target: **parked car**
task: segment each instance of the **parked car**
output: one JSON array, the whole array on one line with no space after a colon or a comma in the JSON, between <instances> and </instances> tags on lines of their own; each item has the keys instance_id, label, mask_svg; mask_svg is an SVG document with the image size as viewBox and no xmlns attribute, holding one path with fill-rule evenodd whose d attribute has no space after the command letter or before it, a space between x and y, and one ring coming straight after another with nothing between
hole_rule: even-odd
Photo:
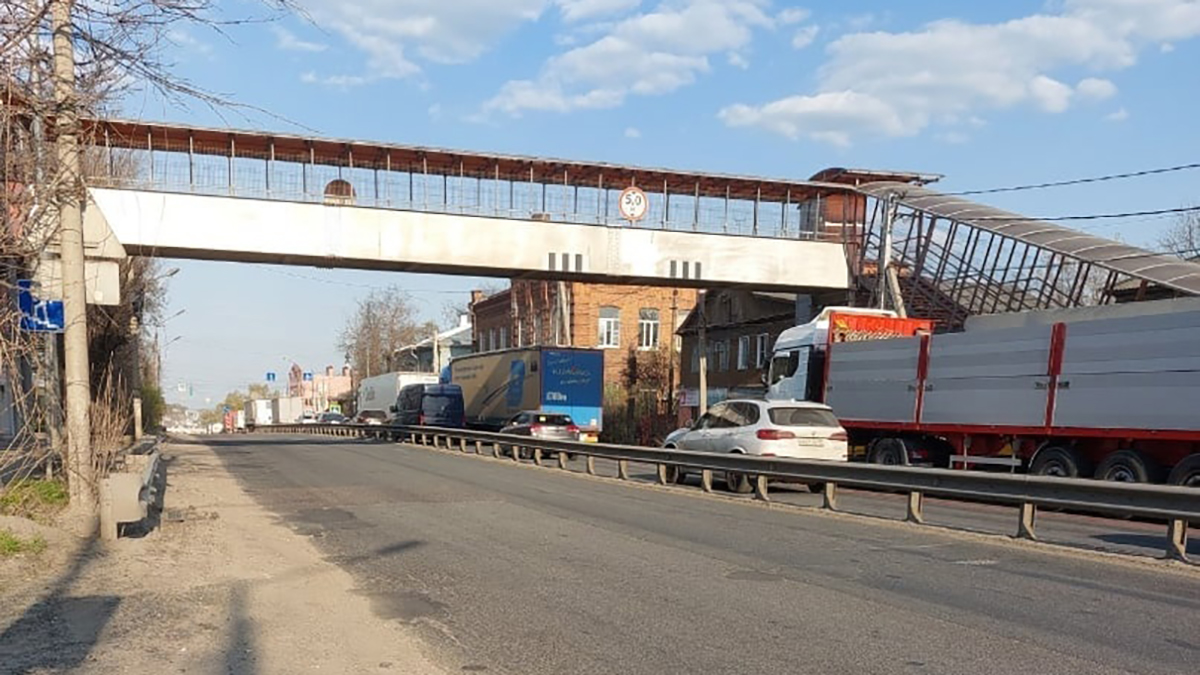
<instances>
[{"instance_id":1,"label":"parked car","mask_svg":"<svg viewBox=\"0 0 1200 675\"><path fill-rule=\"evenodd\" d=\"M387 420L387 415L383 411L373 410L362 410L353 417L353 422L357 424L370 425L374 426L383 424Z\"/></svg>"},{"instance_id":2,"label":"parked car","mask_svg":"<svg viewBox=\"0 0 1200 675\"><path fill-rule=\"evenodd\" d=\"M342 424L347 422L348 418L340 413L333 411L327 411L320 414L317 418L317 423L324 424Z\"/></svg>"},{"instance_id":3,"label":"parked car","mask_svg":"<svg viewBox=\"0 0 1200 675\"><path fill-rule=\"evenodd\" d=\"M848 461L848 435L830 408L822 404L803 401L746 399L725 401L714 406L691 427L672 432L665 440L664 447L703 452L730 453L809 460ZM736 472L726 472L725 480L728 488L734 492L744 493L752 490L750 476ZM675 471L674 479L681 482L685 472ZM815 492L821 485L809 485Z\"/></svg>"},{"instance_id":4,"label":"parked car","mask_svg":"<svg viewBox=\"0 0 1200 675\"><path fill-rule=\"evenodd\" d=\"M390 406L391 415L386 423L393 426L432 426L454 428L462 428L464 424L464 403L461 386L453 384L414 384L403 387L399 392L395 405Z\"/></svg>"},{"instance_id":5,"label":"parked car","mask_svg":"<svg viewBox=\"0 0 1200 675\"><path fill-rule=\"evenodd\" d=\"M514 416L501 428L500 433L517 435L549 440L579 441L581 437L580 429L569 415L558 413L551 413L539 411L524 411Z\"/></svg>"},{"instance_id":6,"label":"parked car","mask_svg":"<svg viewBox=\"0 0 1200 675\"><path fill-rule=\"evenodd\" d=\"M316 423L316 415L311 411L304 411L300 419L300 424L312 424Z\"/></svg>"}]
</instances>

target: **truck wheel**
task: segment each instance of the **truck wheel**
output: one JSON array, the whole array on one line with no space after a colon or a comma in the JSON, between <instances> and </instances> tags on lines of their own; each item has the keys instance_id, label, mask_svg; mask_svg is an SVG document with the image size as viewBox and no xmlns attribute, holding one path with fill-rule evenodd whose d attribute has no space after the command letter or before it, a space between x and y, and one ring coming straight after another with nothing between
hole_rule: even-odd
<instances>
[{"instance_id":1,"label":"truck wheel","mask_svg":"<svg viewBox=\"0 0 1200 675\"><path fill-rule=\"evenodd\" d=\"M1095 471L1094 478L1109 481L1133 483L1157 483L1161 482L1165 473L1158 463L1139 452L1127 449L1113 452L1102 461Z\"/></svg>"},{"instance_id":2,"label":"truck wheel","mask_svg":"<svg viewBox=\"0 0 1200 675\"><path fill-rule=\"evenodd\" d=\"M1038 452L1030 468L1030 473L1037 475L1072 478L1089 477L1092 473L1090 463L1074 449L1054 446L1044 448Z\"/></svg>"},{"instance_id":3,"label":"truck wheel","mask_svg":"<svg viewBox=\"0 0 1200 675\"><path fill-rule=\"evenodd\" d=\"M725 472L725 478L727 489L731 492L739 494L746 494L752 491L753 487L750 477L746 474L732 471Z\"/></svg>"},{"instance_id":4,"label":"truck wheel","mask_svg":"<svg viewBox=\"0 0 1200 675\"><path fill-rule=\"evenodd\" d=\"M1200 488L1200 453L1196 453L1184 458L1171 471L1167 482L1172 485L1197 488Z\"/></svg>"},{"instance_id":5,"label":"truck wheel","mask_svg":"<svg viewBox=\"0 0 1200 675\"><path fill-rule=\"evenodd\" d=\"M909 464L909 459L907 449L903 440L894 438L883 438L874 443L868 455L868 463L896 466L905 466Z\"/></svg>"}]
</instances>

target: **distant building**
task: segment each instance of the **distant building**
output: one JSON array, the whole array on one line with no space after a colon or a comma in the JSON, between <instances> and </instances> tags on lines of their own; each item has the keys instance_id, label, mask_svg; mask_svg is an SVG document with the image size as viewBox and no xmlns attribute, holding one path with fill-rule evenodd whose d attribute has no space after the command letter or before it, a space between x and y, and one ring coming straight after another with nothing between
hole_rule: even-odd
<instances>
[{"instance_id":1,"label":"distant building","mask_svg":"<svg viewBox=\"0 0 1200 675\"><path fill-rule=\"evenodd\" d=\"M723 289L704 293L703 317L698 306L687 316L678 332L682 339L680 406L681 416L690 419L698 418L700 358L699 330L702 321L706 328L708 405L728 398L764 396L766 391L762 378L768 367L775 340L781 332L797 324L797 298L795 294ZM808 312L808 306L801 304L801 311Z\"/></svg>"},{"instance_id":2,"label":"distant building","mask_svg":"<svg viewBox=\"0 0 1200 675\"><path fill-rule=\"evenodd\" d=\"M416 343L399 348L393 354L392 366L394 370L422 372L438 372L450 363L451 359L468 354L473 352L473 335L470 315L464 314L459 317L459 323L456 327L437 333L437 365L434 364L434 344L432 336Z\"/></svg>"},{"instance_id":3,"label":"distant building","mask_svg":"<svg viewBox=\"0 0 1200 675\"><path fill-rule=\"evenodd\" d=\"M678 355L678 346L672 338L676 328L695 305L697 291L693 289L569 282L514 280L508 289L486 297L479 291L473 292L471 305L475 351L482 352L537 345L572 346L605 350L605 383L622 384L631 348L636 356L668 347L669 354Z\"/></svg>"},{"instance_id":4,"label":"distant building","mask_svg":"<svg viewBox=\"0 0 1200 675\"><path fill-rule=\"evenodd\" d=\"M324 373L312 373L312 379L304 379L305 371L297 364L293 364L289 372L288 395L294 397L301 397L305 411L320 412L330 409L331 405L352 397L353 383L349 366L344 366L339 373L331 366L327 366Z\"/></svg>"}]
</instances>

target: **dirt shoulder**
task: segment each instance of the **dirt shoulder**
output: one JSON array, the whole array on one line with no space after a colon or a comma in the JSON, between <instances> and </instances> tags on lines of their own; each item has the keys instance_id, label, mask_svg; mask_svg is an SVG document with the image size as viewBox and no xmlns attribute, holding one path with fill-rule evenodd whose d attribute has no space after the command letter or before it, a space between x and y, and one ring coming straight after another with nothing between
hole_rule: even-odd
<instances>
[{"instance_id":1,"label":"dirt shoulder","mask_svg":"<svg viewBox=\"0 0 1200 675\"><path fill-rule=\"evenodd\" d=\"M210 449L199 444L175 444L163 448L169 460L163 523L148 534L107 545L48 532L49 549L39 555L6 559L0 565L0 666L2 673L132 673L149 672L228 673L442 673L453 668L435 663L431 653L403 625L377 617L349 574L324 559L309 540L279 523L247 495Z\"/></svg>"}]
</instances>

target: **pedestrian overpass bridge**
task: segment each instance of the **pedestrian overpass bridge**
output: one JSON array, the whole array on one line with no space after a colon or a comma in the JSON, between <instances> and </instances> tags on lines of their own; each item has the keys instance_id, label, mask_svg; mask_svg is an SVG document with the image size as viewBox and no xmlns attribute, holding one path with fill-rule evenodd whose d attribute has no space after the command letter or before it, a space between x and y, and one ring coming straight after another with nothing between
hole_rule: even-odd
<instances>
[{"instance_id":1,"label":"pedestrian overpass bridge","mask_svg":"<svg viewBox=\"0 0 1200 675\"><path fill-rule=\"evenodd\" d=\"M833 183L786 181L509 156L121 121L105 120L86 124L89 203L85 218L90 240L107 240L109 250L134 255L489 276L566 279L679 286L747 286L764 289L841 290L850 286L841 230L827 228L810 205L849 207L847 186ZM649 201L644 218L631 222L620 217L618 203L624 188L641 188Z\"/></svg>"},{"instance_id":2,"label":"pedestrian overpass bridge","mask_svg":"<svg viewBox=\"0 0 1200 675\"><path fill-rule=\"evenodd\" d=\"M83 137L89 201L85 214L86 251L93 261L137 255L351 268L698 287L740 286L805 293L832 292L852 303L886 304L955 330L971 315L1200 294L1200 265L933 191L924 186L936 176L828 168L806 182L516 156L116 120L85 120ZM619 215L622 192L635 185L648 199L644 217L632 222ZM114 302L115 290L104 298L88 296L91 302Z\"/></svg>"}]
</instances>

